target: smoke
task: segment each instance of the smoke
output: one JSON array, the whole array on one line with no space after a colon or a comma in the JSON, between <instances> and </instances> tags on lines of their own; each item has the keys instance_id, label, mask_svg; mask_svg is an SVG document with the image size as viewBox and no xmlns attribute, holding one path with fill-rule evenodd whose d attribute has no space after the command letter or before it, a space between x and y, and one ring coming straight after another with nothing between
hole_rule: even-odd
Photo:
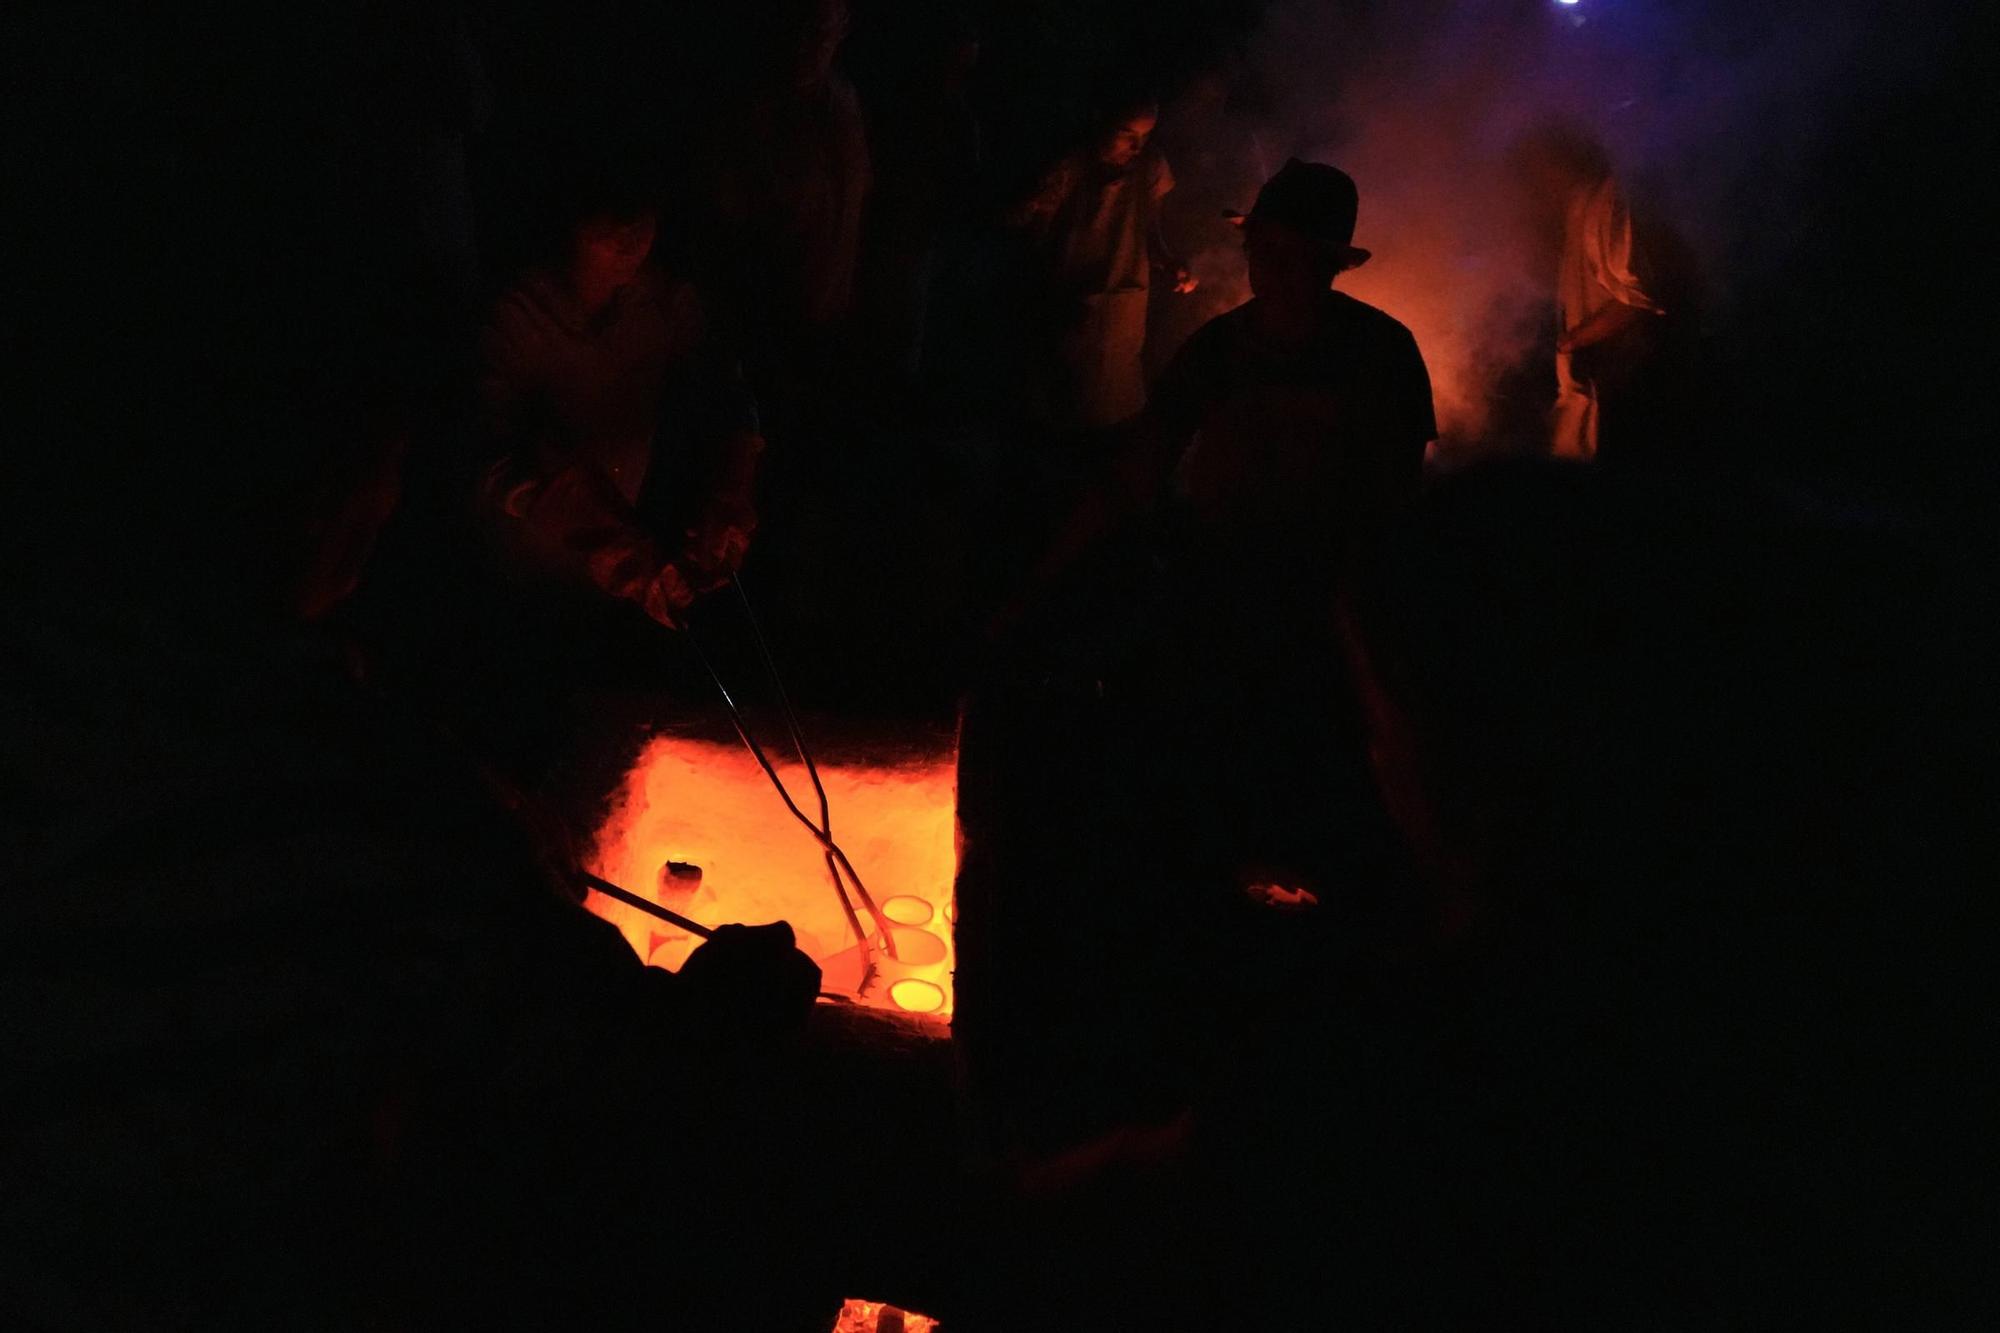
<instances>
[{"instance_id":1,"label":"smoke","mask_svg":"<svg viewBox=\"0 0 2000 1333\"><path fill-rule=\"evenodd\" d=\"M1198 215L1223 194L1247 204L1260 181L1292 155L1336 163L1356 178L1362 199L1355 243L1375 252L1370 264L1341 278L1341 288L1409 325L1432 370L1445 455L1518 442L1501 438L1519 426L1518 374L1553 337L1549 257L1533 243L1519 190L1506 169L1507 149L1526 128L1556 116L1590 127L1604 142L1629 195L1658 235L1676 240L1681 265L1701 278L1682 295L1709 332L1727 331L1738 289L1782 260L1797 213L1793 206L1834 105L1863 85L1891 89L1927 52L1921 25L1885 26L1877 5L1673 4L1660 0L1417 0L1381 7L1326 0L1277 0L1236 64L1196 85L1168 142L1184 184L1197 186L1182 227L1206 291L1178 323L1232 307L1249 294L1235 237Z\"/></svg>"}]
</instances>

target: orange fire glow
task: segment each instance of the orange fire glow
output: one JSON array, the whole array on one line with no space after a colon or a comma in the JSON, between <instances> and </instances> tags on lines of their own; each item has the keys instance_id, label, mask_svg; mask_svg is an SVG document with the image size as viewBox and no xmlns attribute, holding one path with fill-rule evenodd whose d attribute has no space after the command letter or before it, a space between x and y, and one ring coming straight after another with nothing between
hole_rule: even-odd
<instances>
[{"instance_id":1,"label":"orange fire glow","mask_svg":"<svg viewBox=\"0 0 2000 1333\"><path fill-rule=\"evenodd\" d=\"M864 956L833 888L818 841L790 815L753 758L740 745L665 735L647 743L599 832L591 870L704 925L790 921L801 949L821 964L824 989L873 1006L943 1016L952 1011L952 888L955 876L955 756L948 746L870 755L866 762L822 758L818 767L831 804L833 834L891 924L896 957L890 958L858 897L853 904L870 939ZM586 906L618 927L642 959L677 969L699 941L669 925L593 892ZM817 806L802 765L778 763L778 772L805 809ZM701 872L666 873L669 861L699 866Z\"/></svg>"},{"instance_id":2,"label":"orange fire glow","mask_svg":"<svg viewBox=\"0 0 2000 1333\"><path fill-rule=\"evenodd\" d=\"M832 1333L893 1333L894 1329L906 1333L933 1333L937 1326L937 1320L922 1315L904 1311L878 1303L851 1299L846 1301Z\"/></svg>"}]
</instances>

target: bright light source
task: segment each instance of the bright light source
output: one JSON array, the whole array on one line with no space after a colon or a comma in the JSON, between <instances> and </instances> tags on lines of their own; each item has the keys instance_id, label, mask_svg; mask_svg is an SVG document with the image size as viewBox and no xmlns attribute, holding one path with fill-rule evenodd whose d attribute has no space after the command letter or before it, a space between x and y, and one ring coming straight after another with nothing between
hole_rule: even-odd
<instances>
[{"instance_id":1,"label":"bright light source","mask_svg":"<svg viewBox=\"0 0 2000 1333\"><path fill-rule=\"evenodd\" d=\"M908 1012L921 1013L933 1013L943 1008L946 1000L944 990L936 984L921 979L907 978L893 982L889 990L890 997L896 1006Z\"/></svg>"},{"instance_id":2,"label":"bright light source","mask_svg":"<svg viewBox=\"0 0 2000 1333\"><path fill-rule=\"evenodd\" d=\"M882 900L880 905L883 915L892 922L906 926L921 926L929 923L934 914L934 908L930 902L922 898L910 895L900 895Z\"/></svg>"},{"instance_id":3,"label":"bright light source","mask_svg":"<svg viewBox=\"0 0 2000 1333\"><path fill-rule=\"evenodd\" d=\"M1581 0L1557 0L1557 3L1567 6L1576 6Z\"/></svg>"}]
</instances>

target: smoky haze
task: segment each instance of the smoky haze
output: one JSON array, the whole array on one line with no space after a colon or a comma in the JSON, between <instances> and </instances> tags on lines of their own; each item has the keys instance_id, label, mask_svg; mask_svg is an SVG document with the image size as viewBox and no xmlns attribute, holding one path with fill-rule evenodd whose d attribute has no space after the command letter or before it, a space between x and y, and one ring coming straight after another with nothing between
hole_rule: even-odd
<instances>
[{"instance_id":1,"label":"smoky haze","mask_svg":"<svg viewBox=\"0 0 2000 1333\"><path fill-rule=\"evenodd\" d=\"M1544 388L1533 367L1552 339L1549 252L1535 243L1505 157L1520 132L1550 118L1579 123L1599 135L1645 224L1677 250L1683 301L1711 335L1727 336L1737 289L1780 260L1791 236L1789 200L1837 102L1860 86L1893 87L1925 55L1926 29L1908 11L1868 3L1839 6L1672 4L1659 0L1419 0L1388 7L1319 0L1277 0L1244 48L1172 107L1164 138L1187 195L1176 203L1177 233L1204 288L1171 316L1170 340L1249 295L1239 245L1214 213L1219 202L1247 207L1259 182L1292 155L1339 164L1356 178L1362 199L1355 243L1375 252L1372 262L1340 279L1342 288L1410 326L1432 369L1445 456L1473 452L1522 427L1522 392Z\"/></svg>"}]
</instances>

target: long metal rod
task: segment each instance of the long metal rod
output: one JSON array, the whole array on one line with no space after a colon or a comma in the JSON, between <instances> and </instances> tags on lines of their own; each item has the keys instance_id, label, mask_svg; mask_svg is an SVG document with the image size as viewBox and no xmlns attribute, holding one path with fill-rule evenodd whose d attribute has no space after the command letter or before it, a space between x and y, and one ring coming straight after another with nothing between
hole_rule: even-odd
<instances>
[{"instance_id":1,"label":"long metal rod","mask_svg":"<svg viewBox=\"0 0 2000 1333\"><path fill-rule=\"evenodd\" d=\"M793 799L760 745L751 734L731 693L690 627L683 630L684 637L718 689L737 735L767 775L790 812L825 844L825 840ZM832 878L835 891L857 941L865 953L869 947L867 937L837 872ZM827 856L831 865L831 852Z\"/></svg>"},{"instance_id":2,"label":"long metal rod","mask_svg":"<svg viewBox=\"0 0 2000 1333\"><path fill-rule=\"evenodd\" d=\"M811 752L805 744L799 724L782 677L776 669L774 658L739 573L731 575L730 582L742 607L777 697L790 737L804 764L815 791L820 811L820 829L831 837L830 804Z\"/></svg>"},{"instance_id":3,"label":"long metal rod","mask_svg":"<svg viewBox=\"0 0 2000 1333\"><path fill-rule=\"evenodd\" d=\"M593 889L618 901L682 929L703 940L709 940L714 932L709 928L587 871L580 871L581 877Z\"/></svg>"},{"instance_id":4,"label":"long metal rod","mask_svg":"<svg viewBox=\"0 0 2000 1333\"><path fill-rule=\"evenodd\" d=\"M888 924L866 892L846 855L829 834L814 824L796 802L764 750L752 734L733 696L691 629L682 634L718 688L736 733L767 776L794 818L811 833L824 849L831 870L835 862L845 868L883 934L883 948L893 960L898 956ZM833 877L835 888L859 944L865 952L872 947L837 872Z\"/></svg>"},{"instance_id":5,"label":"long metal rod","mask_svg":"<svg viewBox=\"0 0 2000 1333\"><path fill-rule=\"evenodd\" d=\"M737 595L779 702L790 738L804 765L817 795L821 816L820 830L826 841L829 870L838 876L835 861L843 868L883 937L886 949L892 959L896 957L893 935L888 922L850 862L833 841L828 798L811 751L768 642L739 573L731 575L730 581Z\"/></svg>"},{"instance_id":6,"label":"long metal rod","mask_svg":"<svg viewBox=\"0 0 2000 1333\"><path fill-rule=\"evenodd\" d=\"M774 658L739 573L730 575L730 582L744 611L773 686L793 745L803 762L816 794L820 814L819 831L830 841L832 837L830 803L811 751L806 745L782 677L776 670ZM849 899L838 862L830 849L823 852L826 868L865 957L870 947ZM856 886L880 928L880 914L857 878ZM884 930L885 943L889 934Z\"/></svg>"}]
</instances>

